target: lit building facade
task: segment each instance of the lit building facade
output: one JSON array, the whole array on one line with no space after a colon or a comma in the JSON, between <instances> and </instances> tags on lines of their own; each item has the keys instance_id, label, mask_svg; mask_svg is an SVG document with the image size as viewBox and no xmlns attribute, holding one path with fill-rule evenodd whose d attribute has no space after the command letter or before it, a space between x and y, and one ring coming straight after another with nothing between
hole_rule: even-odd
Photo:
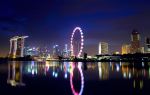
<instances>
[{"instance_id":1,"label":"lit building facade","mask_svg":"<svg viewBox=\"0 0 150 95\"><path fill-rule=\"evenodd\" d=\"M40 52L38 47L25 47L25 55L35 56L39 56L39 54Z\"/></svg>"},{"instance_id":2,"label":"lit building facade","mask_svg":"<svg viewBox=\"0 0 150 95\"><path fill-rule=\"evenodd\" d=\"M59 48L59 45L54 45L53 48L53 58L58 58L58 56L61 56L61 52Z\"/></svg>"},{"instance_id":3,"label":"lit building facade","mask_svg":"<svg viewBox=\"0 0 150 95\"><path fill-rule=\"evenodd\" d=\"M122 54L129 54L130 52L131 45L129 44L123 44L122 47Z\"/></svg>"},{"instance_id":4,"label":"lit building facade","mask_svg":"<svg viewBox=\"0 0 150 95\"><path fill-rule=\"evenodd\" d=\"M150 38L148 36L145 40L145 53L150 53Z\"/></svg>"},{"instance_id":5,"label":"lit building facade","mask_svg":"<svg viewBox=\"0 0 150 95\"><path fill-rule=\"evenodd\" d=\"M99 45L99 54L102 55L108 54L108 43L104 42L100 42Z\"/></svg>"},{"instance_id":6,"label":"lit building facade","mask_svg":"<svg viewBox=\"0 0 150 95\"><path fill-rule=\"evenodd\" d=\"M20 57L24 57L24 44L25 38L29 37L28 36L24 36L18 37L20 36L16 36L10 39L10 46L9 57L12 58Z\"/></svg>"},{"instance_id":7,"label":"lit building facade","mask_svg":"<svg viewBox=\"0 0 150 95\"><path fill-rule=\"evenodd\" d=\"M145 48L143 47L141 47L141 53L145 53L145 50L144 52Z\"/></svg>"},{"instance_id":8,"label":"lit building facade","mask_svg":"<svg viewBox=\"0 0 150 95\"><path fill-rule=\"evenodd\" d=\"M132 54L136 53L140 53L141 52L140 41L140 34L135 30L133 30L131 37L131 52Z\"/></svg>"},{"instance_id":9,"label":"lit building facade","mask_svg":"<svg viewBox=\"0 0 150 95\"><path fill-rule=\"evenodd\" d=\"M69 58L71 55L71 53L69 49L68 50L68 46L69 45L65 44L65 48L63 49L62 54L64 58Z\"/></svg>"}]
</instances>

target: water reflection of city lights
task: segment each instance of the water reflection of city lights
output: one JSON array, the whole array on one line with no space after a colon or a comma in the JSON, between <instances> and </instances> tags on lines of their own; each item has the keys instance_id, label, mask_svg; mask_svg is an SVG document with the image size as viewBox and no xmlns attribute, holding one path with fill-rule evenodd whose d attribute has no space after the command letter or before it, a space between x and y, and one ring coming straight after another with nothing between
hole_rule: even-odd
<instances>
[{"instance_id":1,"label":"water reflection of city lights","mask_svg":"<svg viewBox=\"0 0 150 95\"><path fill-rule=\"evenodd\" d=\"M131 72L129 72L129 80L131 77Z\"/></svg>"},{"instance_id":2,"label":"water reflection of city lights","mask_svg":"<svg viewBox=\"0 0 150 95\"><path fill-rule=\"evenodd\" d=\"M149 71L149 79L150 77L150 66L149 69L148 73Z\"/></svg>"},{"instance_id":3,"label":"water reflection of city lights","mask_svg":"<svg viewBox=\"0 0 150 95\"><path fill-rule=\"evenodd\" d=\"M28 70L27 69L28 73L31 73L33 75L37 74L37 65L33 60L30 65L29 63L27 68Z\"/></svg>"},{"instance_id":4,"label":"water reflection of city lights","mask_svg":"<svg viewBox=\"0 0 150 95\"><path fill-rule=\"evenodd\" d=\"M133 82L133 86L134 88L143 89L144 84L143 81L144 80L134 80Z\"/></svg>"},{"instance_id":5,"label":"water reflection of city lights","mask_svg":"<svg viewBox=\"0 0 150 95\"><path fill-rule=\"evenodd\" d=\"M120 62L120 66L122 66L122 62Z\"/></svg>"},{"instance_id":6,"label":"water reflection of city lights","mask_svg":"<svg viewBox=\"0 0 150 95\"><path fill-rule=\"evenodd\" d=\"M142 67L144 67L144 62L142 62Z\"/></svg>"},{"instance_id":7,"label":"water reflection of city lights","mask_svg":"<svg viewBox=\"0 0 150 95\"><path fill-rule=\"evenodd\" d=\"M58 77L58 73L55 73L55 77L57 78Z\"/></svg>"},{"instance_id":8,"label":"water reflection of city lights","mask_svg":"<svg viewBox=\"0 0 150 95\"><path fill-rule=\"evenodd\" d=\"M127 77L127 76L125 72L123 74L124 79L125 78Z\"/></svg>"},{"instance_id":9,"label":"water reflection of city lights","mask_svg":"<svg viewBox=\"0 0 150 95\"><path fill-rule=\"evenodd\" d=\"M50 63L49 65L48 61L46 61L46 66L45 64L46 71L49 71Z\"/></svg>"},{"instance_id":10,"label":"water reflection of city lights","mask_svg":"<svg viewBox=\"0 0 150 95\"><path fill-rule=\"evenodd\" d=\"M109 77L109 71L110 65L105 63L99 62L98 63L98 64L99 78L102 80L107 80Z\"/></svg>"},{"instance_id":11,"label":"water reflection of city lights","mask_svg":"<svg viewBox=\"0 0 150 95\"><path fill-rule=\"evenodd\" d=\"M65 77L65 79L67 79L67 75L68 76L66 72Z\"/></svg>"},{"instance_id":12,"label":"water reflection of city lights","mask_svg":"<svg viewBox=\"0 0 150 95\"><path fill-rule=\"evenodd\" d=\"M13 61L12 65L10 62L8 65L8 76L7 83L11 85L12 86L25 86L24 82L23 84L23 80L22 76L23 78L22 71L22 63L19 63L15 61Z\"/></svg>"},{"instance_id":13,"label":"water reflection of city lights","mask_svg":"<svg viewBox=\"0 0 150 95\"><path fill-rule=\"evenodd\" d=\"M52 74L54 77L55 73L55 72L53 72Z\"/></svg>"},{"instance_id":14,"label":"water reflection of city lights","mask_svg":"<svg viewBox=\"0 0 150 95\"><path fill-rule=\"evenodd\" d=\"M116 71L119 72L120 68L120 67L117 63L116 65Z\"/></svg>"},{"instance_id":15,"label":"water reflection of city lights","mask_svg":"<svg viewBox=\"0 0 150 95\"><path fill-rule=\"evenodd\" d=\"M68 77L68 73L70 73L70 64L67 62L65 62L63 66L64 76L65 79L69 78Z\"/></svg>"},{"instance_id":16,"label":"water reflection of city lights","mask_svg":"<svg viewBox=\"0 0 150 95\"><path fill-rule=\"evenodd\" d=\"M100 80L102 77L102 70L101 63L102 62L98 63L99 73Z\"/></svg>"},{"instance_id":17,"label":"water reflection of city lights","mask_svg":"<svg viewBox=\"0 0 150 95\"><path fill-rule=\"evenodd\" d=\"M84 87L84 78L81 66L83 65L80 63L78 63L77 69L79 70L81 77L81 88L79 92L75 91L75 89L73 83L73 76L74 78L73 72L76 67L74 63L71 64L70 77L70 81L71 89L74 95L82 95Z\"/></svg>"}]
</instances>

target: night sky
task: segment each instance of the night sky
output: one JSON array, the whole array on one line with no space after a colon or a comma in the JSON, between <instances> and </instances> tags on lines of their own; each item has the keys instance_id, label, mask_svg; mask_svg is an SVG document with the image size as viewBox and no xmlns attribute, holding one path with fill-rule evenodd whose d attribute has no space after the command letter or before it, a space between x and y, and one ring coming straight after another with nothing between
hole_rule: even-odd
<instances>
[{"instance_id":1,"label":"night sky","mask_svg":"<svg viewBox=\"0 0 150 95\"><path fill-rule=\"evenodd\" d=\"M120 51L122 43L130 43L130 35L133 29L137 29L141 35L142 39L141 39L143 43L145 37L150 35L150 0L0 0L0 55L7 55L9 50L9 38L18 35L27 35L30 37L27 38L25 43L30 46L49 47L52 51L52 47L55 43L63 47L65 43L69 44L72 31L76 26L80 26L84 33L85 39L85 43L84 52L86 52L90 55L97 54L98 52L98 45L100 41L104 41L109 43L110 52L116 51Z\"/></svg>"}]
</instances>

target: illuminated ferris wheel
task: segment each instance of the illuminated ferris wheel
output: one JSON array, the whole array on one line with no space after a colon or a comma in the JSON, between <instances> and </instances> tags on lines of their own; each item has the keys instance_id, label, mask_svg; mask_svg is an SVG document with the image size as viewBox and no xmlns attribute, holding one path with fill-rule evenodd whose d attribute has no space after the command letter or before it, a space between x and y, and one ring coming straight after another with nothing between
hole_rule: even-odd
<instances>
[{"instance_id":1,"label":"illuminated ferris wheel","mask_svg":"<svg viewBox=\"0 0 150 95\"><path fill-rule=\"evenodd\" d=\"M84 42L84 38L82 30L80 27L76 27L73 31L71 37L71 55L74 56L80 57L82 53L83 49ZM79 44L78 48L80 49L75 48L74 41L75 43L75 33L78 32L80 33L80 42L77 44ZM75 54L75 50L78 50L77 54L76 52Z\"/></svg>"}]
</instances>

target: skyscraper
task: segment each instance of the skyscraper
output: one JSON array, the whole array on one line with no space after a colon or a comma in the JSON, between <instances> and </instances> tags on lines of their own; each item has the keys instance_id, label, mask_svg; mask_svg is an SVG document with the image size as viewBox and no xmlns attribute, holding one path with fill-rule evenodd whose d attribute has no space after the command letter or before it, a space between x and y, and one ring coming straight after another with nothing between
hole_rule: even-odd
<instances>
[{"instance_id":1,"label":"skyscraper","mask_svg":"<svg viewBox=\"0 0 150 95\"><path fill-rule=\"evenodd\" d=\"M122 54L129 54L130 53L130 49L131 45L129 44L123 44L122 47Z\"/></svg>"},{"instance_id":2,"label":"skyscraper","mask_svg":"<svg viewBox=\"0 0 150 95\"><path fill-rule=\"evenodd\" d=\"M141 53L145 53L144 49L146 48L142 47L139 49L141 49Z\"/></svg>"},{"instance_id":3,"label":"skyscraper","mask_svg":"<svg viewBox=\"0 0 150 95\"><path fill-rule=\"evenodd\" d=\"M19 57L23 57L24 55L24 44L25 38L29 37L27 36L22 36L18 37L20 36L16 36L10 39L10 46L9 57L14 58Z\"/></svg>"},{"instance_id":4,"label":"skyscraper","mask_svg":"<svg viewBox=\"0 0 150 95\"><path fill-rule=\"evenodd\" d=\"M131 52L132 54L136 53L140 53L141 52L140 43L140 34L136 31L138 30L133 30L131 37Z\"/></svg>"},{"instance_id":5,"label":"skyscraper","mask_svg":"<svg viewBox=\"0 0 150 95\"><path fill-rule=\"evenodd\" d=\"M100 42L99 45L99 54L103 55L108 54L108 43L104 42Z\"/></svg>"},{"instance_id":6,"label":"skyscraper","mask_svg":"<svg viewBox=\"0 0 150 95\"><path fill-rule=\"evenodd\" d=\"M10 44L9 57L14 58L16 58L16 54L17 46L17 36L14 37L10 39Z\"/></svg>"},{"instance_id":7,"label":"skyscraper","mask_svg":"<svg viewBox=\"0 0 150 95\"><path fill-rule=\"evenodd\" d=\"M145 40L145 51L146 53L150 53L150 38L148 36Z\"/></svg>"},{"instance_id":8,"label":"skyscraper","mask_svg":"<svg viewBox=\"0 0 150 95\"><path fill-rule=\"evenodd\" d=\"M58 56L61 56L61 52L59 48L59 45L54 45L53 48L53 58L58 58Z\"/></svg>"},{"instance_id":9,"label":"skyscraper","mask_svg":"<svg viewBox=\"0 0 150 95\"><path fill-rule=\"evenodd\" d=\"M65 48L63 49L63 53L62 54L64 58L69 58L70 54L69 53L68 46L69 45L65 44Z\"/></svg>"}]
</instances>

